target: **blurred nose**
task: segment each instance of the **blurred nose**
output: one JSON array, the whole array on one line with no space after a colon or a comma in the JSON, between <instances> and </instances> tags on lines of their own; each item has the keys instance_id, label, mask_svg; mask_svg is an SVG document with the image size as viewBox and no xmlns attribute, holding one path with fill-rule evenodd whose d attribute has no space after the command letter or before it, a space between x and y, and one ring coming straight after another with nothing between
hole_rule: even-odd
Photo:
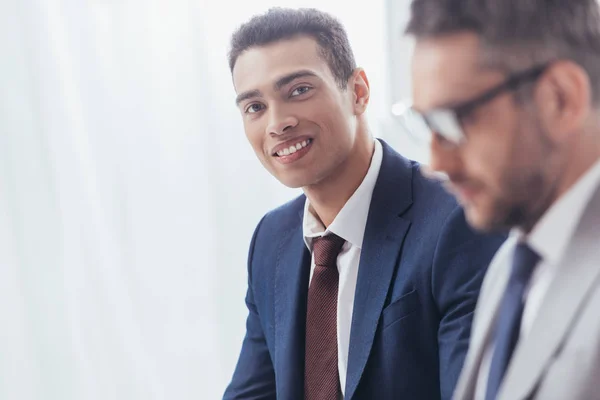
<instances>
[{"instance_id":1,"label":"blurred nose","mask_svg":"<svg viewBox=\"0 0 600 400\"><path fill-rule=\"evenodd\" d=\"M429 166L427 169L431 175L436 175L443 174L451 177L461 175L462 163L460 152L460 148L457 146L449 147L442 144L438 136L434 134L430 146L430 161Z\"/></svg>"},{"instance_id":2,"label":"blurred nose","mask_svg":"<svg viewBox=\"0 0 600 400\"><path fill-rule=\"evenodd\" d=\"M267 134L272 135L282 135L288 133L292 129L298 125L298 119L285 108L281 108L271 107L270 112L269 118L269 122L267 126Z\"/></svg>"}]
</instances>

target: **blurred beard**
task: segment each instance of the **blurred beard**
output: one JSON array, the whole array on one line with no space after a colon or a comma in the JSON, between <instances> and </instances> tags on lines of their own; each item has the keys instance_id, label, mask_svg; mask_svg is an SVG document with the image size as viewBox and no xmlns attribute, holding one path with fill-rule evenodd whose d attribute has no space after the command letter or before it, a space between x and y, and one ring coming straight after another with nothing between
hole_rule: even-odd
<instances>
[{"instance_id":1,"label":"blurred beard","mask_svg":"<svg viewBox=\"0 0 600 400\"><path fill-rule=\"evenodd\" d=\"M521 229L526 233L530 232L556 199L557 189L559 181L558 177L548 173L549 161L553 152L553 146L547 139L541 124L536 121L533 128L537 135L539 154L547 155L545 161L537 163L530 163L528 167L515 167L508 170L503 179L503 185L505 189L501 192L507 194L501 199L497 199L494 205L493 218L490 224L490 230L506 230L516 227ZM520 132L522 136L526 132ZM538 156L539 161L543 158Z\"/></svg>"}]
</instances>

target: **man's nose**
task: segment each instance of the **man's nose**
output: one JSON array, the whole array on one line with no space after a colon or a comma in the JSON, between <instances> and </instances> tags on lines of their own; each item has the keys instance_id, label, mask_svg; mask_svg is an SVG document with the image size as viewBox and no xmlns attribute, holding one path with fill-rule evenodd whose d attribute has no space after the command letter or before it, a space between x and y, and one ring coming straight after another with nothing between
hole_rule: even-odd
<instances>
[{"instance_id":1,"label":"man's nose","mask_svg":"<svg viewBox=\"0 0 600 400\"><path fill-rule=\"evenodd\" d=\"M448 147L440 143L440 139L433 133L430 146L430 160L429 167L427 168L432 175L441 174L439 173L449 176L459 175L460 170L462 167L462 163L460 153L460 148L457 146Z\"/></svg>"},{"instance_id":2,"label":"man's nose","mask_svg":"<svg viewBox=\"0 0 600 400\"><path fill-rule=\"evenodd\" d=\"M291 129L297 126L298 122L297 118L286 110L273 108L271 110L269 123L267 127L267 134L274 135L282 135L286 133Z\"/></svg>"}]
</instances>

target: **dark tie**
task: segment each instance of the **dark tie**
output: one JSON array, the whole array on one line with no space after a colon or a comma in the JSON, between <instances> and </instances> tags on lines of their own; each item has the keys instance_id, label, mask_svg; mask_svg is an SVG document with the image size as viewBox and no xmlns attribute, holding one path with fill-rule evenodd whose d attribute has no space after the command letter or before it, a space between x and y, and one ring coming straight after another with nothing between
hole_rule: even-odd
<instances>
[{"instance_id":1,"label":"dark tie","mask_svg":"<svg viewBox=\"0 0 600 400\"><path fill-rule=\"evenodd\" d=\"M495 329L495 342L486 391L486 400L495 400L503 378L516 345L519 335L524 304L523 295L535 266L540 260L540 256L536 253L525 243L519 243L515 249L511 274L500 307Z\"/></svg>"},{"instance_id":2,"label":"dark tie","mask_svg":"<svg viewBox=\"0 0 600 400\"><path fill-rule=\"evenodd\" d=\"M337 257L345 241L336 235L331 234L313 240L313 251L315 266L308 292L306 328L305 365L305 380L304 387L306 400L336 400L340 398L341 392L339 381L338 361L337 328L338 272L336 263Z\"/></svg>"}]
</instances>

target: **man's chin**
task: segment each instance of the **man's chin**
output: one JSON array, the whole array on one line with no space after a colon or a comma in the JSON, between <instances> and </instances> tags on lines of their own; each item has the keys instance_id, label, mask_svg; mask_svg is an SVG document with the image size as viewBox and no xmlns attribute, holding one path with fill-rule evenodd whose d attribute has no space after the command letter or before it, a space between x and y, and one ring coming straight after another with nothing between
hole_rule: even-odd
<instances>
[{"instance_id":1,"label":"man's chin","mask_svg":"<svg viewBox=\"0 0 600 400\"><path fill-rule=\"evenodd\" d=\"M293 189L297 189L305 187L310 185L310 180L309 180L304 177L300 177L294 176L296 177L288 176L275 176L276 179L282 184L288 188Z\"/></svg>"},{"instance_id":2,"label":"man's chin","mask_svg":"<svg viewBox=\"0 0 600 400\"><path fill-rule=\"evenodd\" d=\"M291 189L305 188L317 185L323 180L318 177L320 176L308 171L293 171L296 173L292 173L272 174L281 184Z\"/></svg>"},{"instance_id":3,"label":"man's chin","mask_svg":"<svg viewBox=\"0 0 600 400\"><path fill-rule=\"evenodd\" d=\"M470 226L474 229L481 232L486 232L495 231L497 228L494 223L494 219L477 209L473 206L465 206L465 213L466 219Z\"/></svg>"}]
</instances>

